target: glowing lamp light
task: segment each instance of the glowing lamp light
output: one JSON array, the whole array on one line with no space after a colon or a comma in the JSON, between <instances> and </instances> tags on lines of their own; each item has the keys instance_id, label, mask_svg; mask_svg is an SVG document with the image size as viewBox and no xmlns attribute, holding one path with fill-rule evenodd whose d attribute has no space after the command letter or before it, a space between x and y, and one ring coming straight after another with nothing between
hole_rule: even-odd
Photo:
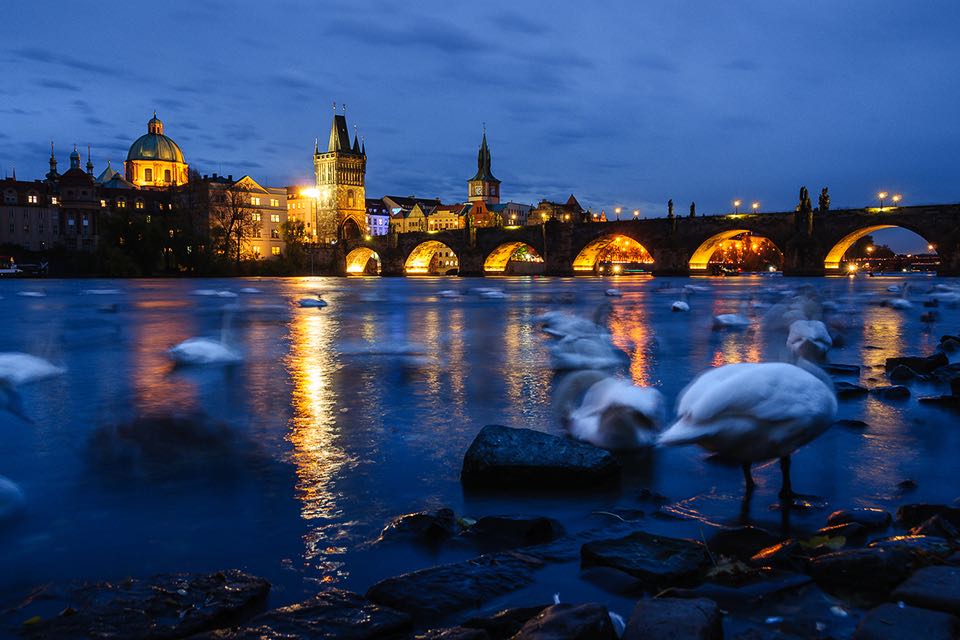
<instances>
[{"instance_id":1,"label":"glowing lamp light","mask_svg":"<svg viewBox=\"0 0 960 640\"><path fill-rule=\"evenodd\" d=\"M930 252L934 251L935 247L933 244L928 244L927 246L927 250Z\"/></svg>"},{"instance_id":2,"label":"glowing lamp light","mask_svg":"<svg viewBox=\"0 0 960 640\"><path fill-rule=\"evenodd\" d=\"M638 219L640 214L640 213L639 209L635 209L634 211L633 209L633 215L634 219Z\"/></svg>"},{"instance_id":3,"label":"glowing lamp light","mask_svg":"<svg viewBox=\"0 0 960 640\"><path fill-rule=\"evenodd\" d=\"M300 191L300 195L305 197L314 198L318 198L320 194L318 189L314 188L308 188Z\"/></svg>"},{"instance_id":4,"label":"glowing lamp light","mask_svg":"<svg viewBox=\"0 0 960 640\"><path fill-rule=\"evenodd\" d=\"M882 211L884 207L884 200L888 197L888 193L884 191L882 191L877 194L877 198L879 199L880 205L880 210Z\"/></svg>"},{"instance_id":5,"label":"glowing lamp light","mask_svg":"<svg viewBox=\"0 0 960 640\"><path fill-rule=\"evenodd\" d=\"M622 265L616 264L618 265L613 265L612 269L613 273L617 274L621 273L622 269Z\"/></svg>"},{"instance_id":6,"label":"glowing lamp light","mask_svg":"<svg viewBox=\"0 0 960 640\"><path fill-rule=\"evenodd\" d=\"M751 206L752 210L756 213L760 207L760 203L758 201L754 201Z\"/></svg>"},{"instance_id":7,"label":"glowing lamp light","mask_svg":"<svg viewBox=\"0 0 960 640\"><path fill-rule=\"evenodd\" d=\"M370 241L372 239L371 235L368 234L364 236L364 237L366 241Z\"/></svg>"},{"instance_id":8,"label":"glowing lamp light","mask_svg":"<svg viewBox=\"0 0 960 640\"><path fill-rule=\"evenodd\" d=\"M855 263L849 263L847 267L848 272L853 273L857 271L858 267Z\"/></svg>"},{"instance_id":9,"label":"glowing lamp light","mask_svg":"<svg viewBox=\"0 0 960 640\"><path fill-rule=\"evenodd\" d=\"M742 201L738 199L737 199L733 201L733 204L735 209L735 213L739 213L739 207L742 203Z\"/></svg>"},{"instance_id":10,"label":"glowing lamp light","mask_svg":"<svg viewBox=\"0 0 960 640\"><path fill-rule=\"evenodd\" d=\"M898 194L894 194L891 199L893 201L894 205L897 205L902 199L902 195Z\"/></svg>"}]
</instances>

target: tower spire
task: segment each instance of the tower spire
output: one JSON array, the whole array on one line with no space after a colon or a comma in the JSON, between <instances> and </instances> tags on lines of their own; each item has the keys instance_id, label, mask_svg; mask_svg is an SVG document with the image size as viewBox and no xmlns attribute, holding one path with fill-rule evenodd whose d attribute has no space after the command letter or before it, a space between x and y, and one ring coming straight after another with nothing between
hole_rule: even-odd
<instances>
[{"instance_id":1,"label":"tower spire","mask_svg":"<svg viewBox=\"0 0 960 640\"><path fill-rule=\"evenodd\" d=\"M91 145L88 144L88 159L86 165L86 169L88 174L92 176L93 174L94 166L92 162L91 155Z\"/></svg>"}]
</instances>

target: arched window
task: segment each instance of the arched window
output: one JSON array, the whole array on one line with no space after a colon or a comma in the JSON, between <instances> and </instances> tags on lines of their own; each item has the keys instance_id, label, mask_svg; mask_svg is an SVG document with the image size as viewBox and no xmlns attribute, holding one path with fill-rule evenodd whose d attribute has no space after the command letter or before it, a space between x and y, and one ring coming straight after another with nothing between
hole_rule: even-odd
<instances>
[{"instance_id":1,"label":"arched window","mask_svg":"<svg viewBox=\"0 0 960 640\"><path fill-rule=\"evenodd\" d=\"M144 180L150 182L148 181L153 181L153 172L152 168L145 168L144 171Z\"/></svg>"},{"instance_id":2,"label":"arched window","mask_svg":"<svg viewBox=\"0 0 960 640\"><path fill-rule=\"evenodd\" d=\"M164 179L167 183L171 182L171 171L167 168L164 172Z\"/></svg>"},{"instance_id":3,"label":"arched window","mask_svg":"<svg viewBox=\"0 0 960 640\"><path fill-rule=\"evenodd\" d=\"M353 190L348 190L348 199L347 197L348 203L347 202L349 208L350 208L354 207L354 203L355 199L354 192Z\"/></svg>"}]
</instances>

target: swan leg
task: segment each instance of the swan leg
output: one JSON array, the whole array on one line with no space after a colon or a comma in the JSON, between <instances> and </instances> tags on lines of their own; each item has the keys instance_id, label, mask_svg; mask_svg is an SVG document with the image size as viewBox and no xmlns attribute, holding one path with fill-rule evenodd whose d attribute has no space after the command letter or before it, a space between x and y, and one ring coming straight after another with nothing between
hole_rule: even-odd
<instances>
[{"instance_id":1,"label":"swan leg","mask_svg":"<svg viewBox=\"0 0 960 640\"><path fill-rule=\"evenodd\" d=\"M779 497L784 500L788 499L792 500L795 495L792 490L792 486L790 476L790 469L791 463L790 456L785 456L780 458L780 464L782 475L782 487L779 493Z\"/></svg>"},{"instance_id":2,"label":"swan leg","mask_svg":"<svg viewBox=\"0 0 960 640\"><path fill-rule=\"evenodd\" d=\"M742 465L742 469L745 482L746 494L751 494L755 487L755 482L752 477L751 468L751 462L744 462Z\"/></svg>"}]
</instances>

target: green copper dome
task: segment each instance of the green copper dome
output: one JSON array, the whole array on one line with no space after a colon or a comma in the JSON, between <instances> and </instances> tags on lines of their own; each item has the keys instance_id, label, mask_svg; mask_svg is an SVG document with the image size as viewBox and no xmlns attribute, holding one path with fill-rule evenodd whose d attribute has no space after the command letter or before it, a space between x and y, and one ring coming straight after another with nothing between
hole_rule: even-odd
<instances>
[{"instance_id":1,"label":"green copper dome","mask_svg":"<svg viewBox=\"0 0 960 640\"><path fill-rule=\"evenodd\" d=\"M163 125L154 112L154 116L148 123L148 133L137 139L131 146L127 156L127 160L158 160L184 163L184 156L178 145L171 139L163 134Z\"/></svg>"}]
</instances>

